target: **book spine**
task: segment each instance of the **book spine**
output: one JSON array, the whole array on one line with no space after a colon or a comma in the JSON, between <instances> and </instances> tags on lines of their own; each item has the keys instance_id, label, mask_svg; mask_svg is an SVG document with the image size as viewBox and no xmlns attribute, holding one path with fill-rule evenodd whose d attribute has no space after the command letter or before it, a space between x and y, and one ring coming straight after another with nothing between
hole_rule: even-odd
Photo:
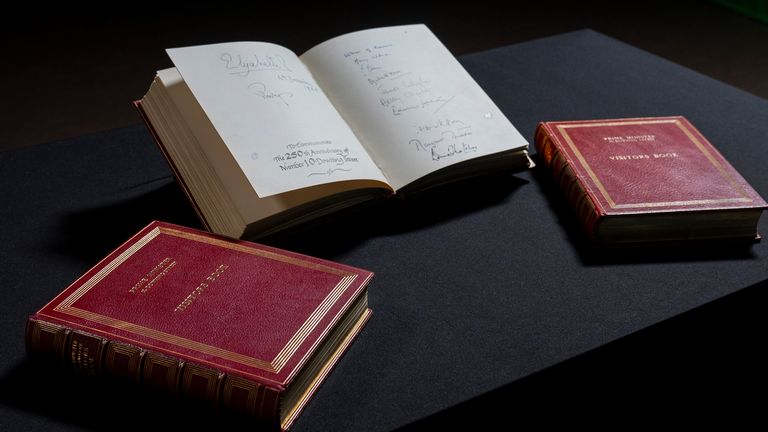
<instances>
[{"instance_id":1,"label":"book spine","mask_svg":"<svg viewBox=\"0 0 768 432\"><path fill-rule=\"evenodd\" d=\"M63 363L82 375L102 375L138 383L149 388L185 398L204 401L216 409L249 415L270 424L279 424L279 407L282 394L281 390L254 381L144 349L119 341L109 340L100 336L45 321L33 316L28 319L25 336L26 350L30 357Z\"/></svg>"},{"instance_id":2,"label":"book spine","mask_svg":"<svg viewBox=\"0 0 768 432\"><path fill-rule=\"evenodd\" d=\"M562 152L551 130L544 123L540 123L537 128L534 141L538 153L543 164L550 170L556 183L564 194L568 202L576 213L589 239L595 240L602 217L594 202L584 188L575 172Z\"/></svg>"}]
</instances>

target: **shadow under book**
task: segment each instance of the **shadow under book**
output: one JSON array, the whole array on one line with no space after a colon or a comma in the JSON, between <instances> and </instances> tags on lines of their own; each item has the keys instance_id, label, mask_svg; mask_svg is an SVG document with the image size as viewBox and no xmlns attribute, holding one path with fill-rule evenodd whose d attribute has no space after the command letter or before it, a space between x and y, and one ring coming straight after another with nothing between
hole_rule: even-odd
<instances>
[{"instance_id":1,"label":"shadow under book","mask_svg":"<svg viewBox=\"0 0 768 432\"><path fill-rule=\"evenodd\" d=\"M666 244L699 244L712 241L748 244L760 239L757 229L758 220L768 205L738 172L688 120L681 116L550 122L540 123L536 131L535 144L542 164L548 168L578 217L588 238L598 245L606 246Z\"/></svg>"},{"instance_id":2,"label":"shadow under book","mask_svg":"<svg viewBox=\"0 0 768 432\"><path fill-rule=\"evenodd\" d=\"M243 241L234 240L162 222L153 222L109 255L31 317L26 328L27 352L32 356L66 363L85 376L101 374L128 378L185 397L206 401L224 410L250 415L283 430L288 429L371 315L367 299L367 286L373 273L360 269Z\"/></svg>"},{"instance_id":3,"label":"shadow under book","mask_svg":"<svg viewBox=\"0 0 768 432\"><path fill-rule=\"evenodd\" d=\"M238 42L168 49L175 67L159 71L145 96L135 103L177 178L208 230L232 237L256 238L369 201L403 195L467 178L491 173L520 171L533 165L527 153L528 144L493 101L430 30L421 24L358 31L325 41L300 56L281 46L262 42Z\"/></svg>"}]
</instances>

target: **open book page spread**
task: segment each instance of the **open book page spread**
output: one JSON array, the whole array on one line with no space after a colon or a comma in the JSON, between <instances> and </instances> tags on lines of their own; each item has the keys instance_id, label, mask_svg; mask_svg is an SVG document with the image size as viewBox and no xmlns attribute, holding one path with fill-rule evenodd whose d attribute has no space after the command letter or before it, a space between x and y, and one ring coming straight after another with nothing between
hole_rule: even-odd
<instances>
[{"instance_id":1,"label":"open book page spread","mask_svg":"<svg viewBox=\"0 0 768 432\"><path fill-rule=\"evenodd\" d=\"M305 67L291 51L273 44L254 42L237 42L170 49L167 51L179 72L212 123L219 133L258 195L264 197L306 187L343 180L367 179L382 181L386 180Z\"/></svg>"},{"instance_id":2,"label":"open book page spread","mask_svg":"<svg viewBox=\"0 0 768 432\"><path fill-rule=\"evenodd\" d=\"M318 45L301 56L302 60L356 134L396 190L429 173L459 162L507 150L526 148L526 141L441 42L422 24L360 31L335 38Z\"/></svg>"}]
</instances>

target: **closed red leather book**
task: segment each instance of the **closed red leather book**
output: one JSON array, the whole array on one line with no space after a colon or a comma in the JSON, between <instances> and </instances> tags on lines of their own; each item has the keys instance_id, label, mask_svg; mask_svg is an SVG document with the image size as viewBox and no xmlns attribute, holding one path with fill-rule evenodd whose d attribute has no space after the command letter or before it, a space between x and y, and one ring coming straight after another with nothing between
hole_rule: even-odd
<instances>
[{"instance_id":1,"label":"closed red leather book","mask_svg":"<svg viewBox=\"0 0 768 432\"><path fill-rule=\"evenodd\" d=\"M757 222L767 204L759 195L698 130L685 117L662 117L552 122L540 123L536 131L535 144L543 164L550 169L578 215L590 239L601 244L626 244L665 241L744 239L753 241L758 238Z\"/></svg>"},{"instance_id":2,"label":"closed red leather book","mask_svg":"<svg viewBox=\"0 0 768 432\"><path fill-rule=\"evenodd\" d=\"M373 273L358 268L160 222L153 222L109 255L31 317L27 323L26 342L29 355L58 358L86 374L106 374L141 382L182 396L207 400L221 409L247 413L287 430L330 370L369 318L366 287Z\"/></svg>"}]
</instances>

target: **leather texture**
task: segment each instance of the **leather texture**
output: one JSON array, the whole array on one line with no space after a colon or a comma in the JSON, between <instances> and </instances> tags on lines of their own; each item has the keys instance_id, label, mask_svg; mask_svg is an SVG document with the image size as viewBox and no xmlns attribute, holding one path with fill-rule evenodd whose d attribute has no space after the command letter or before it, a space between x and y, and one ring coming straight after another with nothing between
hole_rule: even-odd
<instances>
[{"instance_id":1,"label":"leather texture","mask_svg":"<svg viewBox=\"0 0 768 432\"><path fill-rule=\"evenodd\" d=\"M34 315L32 319L50 322L75 330L126 343L215 370L233 374L278 389L285 388L315 348L363 289L372 275L368 271L252 243L230 239L166 223L153 222L99 263Z\"/></svg>"},{"instance_id":2,"label":"leather texture","mask_svg":"<svg viewBox=\"0 0 768 432\"><path fill-rule=\"evenodd\" d=\"M602 216L637 213L654 213L676 211L697 211L752 208L766 208L766 203L705 137L683 116L553 122L545 122L539 126L551 139L554 146L564 159L564 163L573 170L580 185L595 205L597 213ZM543 140L537 139L537 150L544 155L542 150Z\"/></svg>"}]
</instances>

